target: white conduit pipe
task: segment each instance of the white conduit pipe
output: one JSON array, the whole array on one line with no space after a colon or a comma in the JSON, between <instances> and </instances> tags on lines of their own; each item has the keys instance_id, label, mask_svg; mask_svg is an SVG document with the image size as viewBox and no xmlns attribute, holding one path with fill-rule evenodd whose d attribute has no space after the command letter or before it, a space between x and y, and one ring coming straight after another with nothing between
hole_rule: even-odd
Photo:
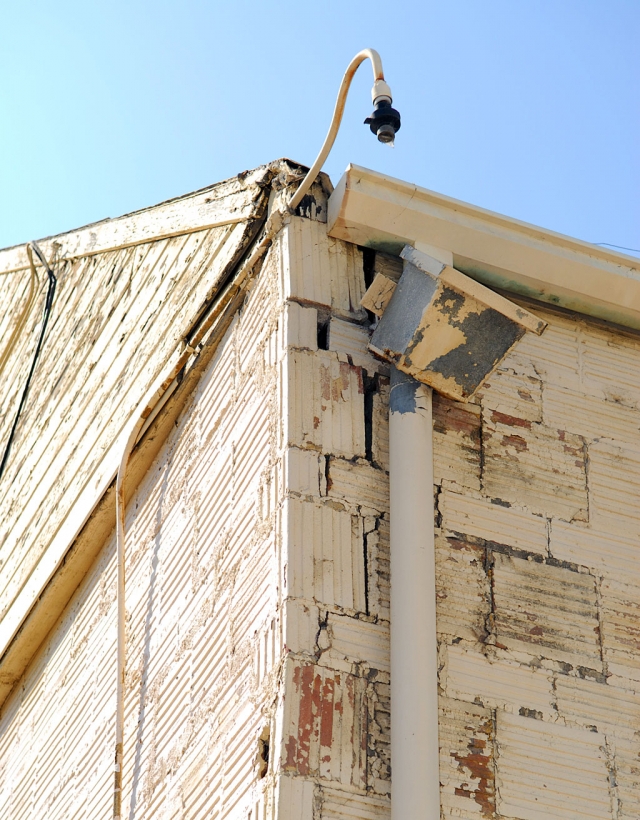
<instances>
[{"instance_id":1,"label":"white conduit pipe","mask_svg":"<svg viewBox=\"0 0 640 820\"><path fill-rule=\"evenodd\" d=\"M36 299L39 282L33 258L31 246L27 244L27 252L30 269L30 278L29 287L25 303L19 316L14 329L4 350L0 358L0 375L1 377L9 358L18 342L20 336L27 321L34 303Z\"/></svg>"},{"instance_id":2,"label":"white conduit pipe","mask_svg":"<svg viewBox=\"0 0 640 820\"><path fill-rule=\"evenodd\" d=\"M160 376L150 389L140 405L144 408L131 427L121 459L116 480L116 530L117 552L117 654L116 733L113 808L113 820L120 820L121 814L124 729L124 694L126 667L126 617L125 594L125 507L124 484L129 457L144 424L158 402L184 365L184 356L167 373Z\"/></svg>"},{"instance_id":3,"label":"white conduit pipe","mask_svg":"<svg viewBox=\"0 0 640 820\"><path fill-rule=\"evenodd\" d=\"M356 71L361 64L367 59L371 59L374 77L374 85L372 95L375 99L379 96L384 96L390 98L390 90L384 81L384 75L381 58L376 50L367 48L359 52L352 60L346 70L340 86L329 130L318 156L297 190L288 203L289 210L293 212L298 206L316 178L333 146L340 126L349 89Z\"/></svg>"},{"instance_id":4,"label":"white conduit pipe","mask_svg":"<svg viewBox=\"0 0 640 820\"><path fill-rule=\"evenodd\" d=\"M392 787L391 820L440 820L438 714L438 661L437 657L433 482L432 390L392 367L389 417L391 581L391 743Z\"/></svg>"},{"instance_id":5,"label":"white conduit pipe","mask_svg":"<svg viewBox=\"0 0 640 820\"><path fill-rule=\"evenodd\" d=\"M181 352L166 373L159 375L139 405L141 412L134 412L133 420L121 459L116 480L116 531L117 553L117 670L115 752L113 804L113 820L122 820L122 807L125 678L126 674L126 645L125 512L124 486L127 467L130 455L147 420L162 399L168 388L191 357L197 353L196 349L206 333L224 313L226 308L242 293L253 273L256 264L265 254L275 235L284 225L284 213L276 210L267 221L263 237L243 264L232 282L223 293L207 319L203 322L196 339Z\"/></svg>"}]
</instances>

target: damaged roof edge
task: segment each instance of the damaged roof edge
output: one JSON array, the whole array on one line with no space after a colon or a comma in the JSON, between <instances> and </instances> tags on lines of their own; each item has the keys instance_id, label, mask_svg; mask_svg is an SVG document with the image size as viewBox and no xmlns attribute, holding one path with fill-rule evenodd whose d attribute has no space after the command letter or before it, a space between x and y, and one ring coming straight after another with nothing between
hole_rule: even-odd
<instances>
[{"instance_id":1,"label":"damaged roof edge","mask_svg":"<svg viewBox=\"0 0 640 820\"><path fill-rule=\"evenodd\" d=\"M455 268L488 286L556 305L640 331L640 259L584 242L483 209L355 165L350 165L328 201L328 229L331 236L397 255L405 244L423 243L452 251Z\"/></svg>"},{"instance_id":2,"label":"damaged roof edge","mask_svg":"<svg viewBox=\"0 0 640 820\"><path fill-rule=\"evenodd\" d=\"M221 230L217 245L212 248L210 264L199 269L207 274L198 279L183 259L180 271L191 277L188 290L177 286L175 306L168 293L144 308L142 319L131 324L140 338L163 325L163 345L154 337L153 352L137 367L132 367L118 336L110 333L106 345L117 345L122 360L120 369L110 366L95 388L96 401L86 407L76 403L78 418L74 422L76 435L94 435L87 450L101 453L95 462L78 463L72 493L65 487L59 491L69 501L56 526L42 536L37 528L25 541L27 552L39 538L43 549L27 569L20 587L12 596L0 621L0 709L44 638L59 617L82 577L104 544L115 523L114 480L127 433L125 418L131 407L135 409L159 371L167 365L167 354L174 355L184 340L222 300L224 309L206 327L206 336L190 364L184 367L174 390L134 449L128 476L131 490L144 475L190 396L244 298L246 284L234 290L233 283L261 237L270 212L289 194L290 186L303 177L307 169L287 160L280 160L205 190L205 197L215 191L233 219L231 231ZM166 204L55 238L43 247L50 251L52 242L59 239L64 251L73 246L63 240L81 242L86 231L96 231L98 240L106 238L100 231L119 222L132 240L127 247L167 238L166 228L177 226L176 216L182 216L178 228L169 235L177 236L207 229L210 223L197 217L203 211L208 218L202 191L167 203L175 210L166 211ZM327 198L332 189L328 176L320 176L295 213L326 222ZM103 402L98 387L108 394L128 398L119 407L120 415L105 410L104 423L94 430L87 419L96 418L96 403ZM100 368L84 368L84 358L71 356L85 381ZM147 218L156 216L157 231L151 237L134 219L141 214L147 220L142 227L153 225ZM83 287L90 289L99 284L99 276L93 274L84 280ZM47 370L41 370L43 395L49 395ZM20 522L4 520L8 527L31 527L27 518ZM24 246L0 252L4 260ZM34 471L38 483L30 491L36 499L41 475ZM235 202L244 219L233 213L229 203ZM103 253L97 242L89 256ZM75 437L66 438L75 453ZM73 329L72 338L77 345L80 335ZM250 207L240 209L243 200L250 200ZM74 300L63 309L76 310ZM83 326L86 333L92 333L90 323ZM67 337L58 342L69 349ZM19 517L24 509L19 504L15 511ZM155 325L147 321L153 313ZM61 486L56 473L52 480ZM181 321L171 325L171 318Z\"/></svg>"},{"instance_id":3,"label":"damaged roof edge","mask_svg":"<svg viewBox=\"0 0 640 820\"><path fill-rule=\"evenodd\" d=\"M265 212L264 203L271 193L288 187L306 174L306 167L287 159L280 159L207 187L113 219L109 218L64 233L37 240L46 257L52 258L56 250L58 259L74 259L197 231L262 218ZM26 245L22 243L5 249L0 249L0 275L28 268ZM328 195L333 190L327 176L323 175L322 184Z\"/></svg>"}]
</instances>

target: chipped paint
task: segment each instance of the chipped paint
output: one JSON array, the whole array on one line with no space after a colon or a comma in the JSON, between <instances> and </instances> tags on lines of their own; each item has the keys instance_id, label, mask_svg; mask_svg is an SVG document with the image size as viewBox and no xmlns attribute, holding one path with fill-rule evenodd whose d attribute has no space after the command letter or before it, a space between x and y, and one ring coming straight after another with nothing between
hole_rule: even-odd
<instances>
[{"instance_id":1,"label":"chipped paint","mask_svg":"<svg viewBox=\"0 0 640 820\"><path fill-rule=\"evenodd\" d=\"M361 306L380 317L384 312L389 303L398 283L380 273L376 273L373 281L361 301Z\"/></svg>"},{"instance_id":2,"label":"chipped paint","mask_svg":"<svg viewBox=\"0 0 640 820\"><path fill-rule=\"evenodd\" d=\"M388 462L389 366L368 353L369 323L359 301L372 271L398 278L397 259L369 259L366 273L359 249L326 237L325 227L295 216L274 244L259 277L151 470L140 478L128 507L131 658L127 689L123 810L136 783L135 809L150 820L167 814L269 820L388 820L390 813L390 575ZM559 313L539 311L550 326L542 337L527 332L468 403L433 394L434 482L435 514L440 711L439 728L442 819L481 818L636 820L640 796L640 677L638 621L640 599L637 417L640 405L640 344L637 338ZM112 727L113 545L108 536L104 549L2 713L0 724L0 813L3 817L42 816L63 820L80 800L90 820L109 813ZM451 323L451 351L470 316L444 271L438 320Z\"/></svg>"},{"instance_id":3,"label":"chipped paint","mask_svg":"<svg viewBox=\"0 0 640 820\"><path fill-rule=\"evenodd\" d=\"M468 285L465 276L437 261L436 267L427 263L430 257L411 249L405 260L403 274L371 339L370 347L373 352L395 363L396 367L450 398L467 401L528 329L540 334L547 324L516 305L469 280ZM371 303L375 302L380 284L371 286ZM420 268L416 266L423 257L425 261Z\"/></svg>"}]
</instances>

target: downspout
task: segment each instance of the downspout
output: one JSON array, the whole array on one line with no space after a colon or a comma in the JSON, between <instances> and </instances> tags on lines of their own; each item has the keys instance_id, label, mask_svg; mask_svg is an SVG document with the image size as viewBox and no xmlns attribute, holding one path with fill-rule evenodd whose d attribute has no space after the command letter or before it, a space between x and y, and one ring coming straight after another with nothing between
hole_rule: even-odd
<instances>
[{"instance_id":1,"label":"downspout","mask_svg":"<svg viewBox=\"0 0 640 820\"><path fill-rule=\"evenodd\" d=\"M391 576L391 664L392 702L391 741L392 765L392 789L391 820L440 820L438 715L438 671L436 621L433 478L432 389L391 366L389 437Z\"/></svg>"},{"instance_id":2,"label":"downspout","mask_svg":"<svg viewBox=\"0 0 640 820\"><path fill-rule=\"evenodd\" d=\"M403 272L397 283L378 272L360 304L380 317L368 348L391 364L389 423L391 609L391 710L392 820L440 820L438 689L438 658L436 611L432 403L432 388L453 401L468 401L527 331L542 333L547 324L521 307L472 280L452 267L453 259L448 252L429 246L447 261L408 245L402 250Z\"/></svg>"}]
</instances>

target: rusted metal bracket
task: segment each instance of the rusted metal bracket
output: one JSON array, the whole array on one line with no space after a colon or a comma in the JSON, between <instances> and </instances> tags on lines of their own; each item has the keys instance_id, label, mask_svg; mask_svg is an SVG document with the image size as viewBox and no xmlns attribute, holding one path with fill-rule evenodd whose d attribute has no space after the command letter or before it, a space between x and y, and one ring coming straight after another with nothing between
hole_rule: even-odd
<instances>
[{"instance_id":1,"label":"rusted metal bracket","mask_svg":"<svg viewBox=\"0 0 640 820\"><path fill-rule=\"evenodd\" d=\"M404 263L403 273L397 285L390 280L377 276L362 300L364 306L381 316L368 347L373 353L395 364L397 368L452 399L466 401L473 396L482 383L527 331L542 334L547 324L526 310L451 267L408 245L401 252Z\"/></svg>"}]
</instances>

